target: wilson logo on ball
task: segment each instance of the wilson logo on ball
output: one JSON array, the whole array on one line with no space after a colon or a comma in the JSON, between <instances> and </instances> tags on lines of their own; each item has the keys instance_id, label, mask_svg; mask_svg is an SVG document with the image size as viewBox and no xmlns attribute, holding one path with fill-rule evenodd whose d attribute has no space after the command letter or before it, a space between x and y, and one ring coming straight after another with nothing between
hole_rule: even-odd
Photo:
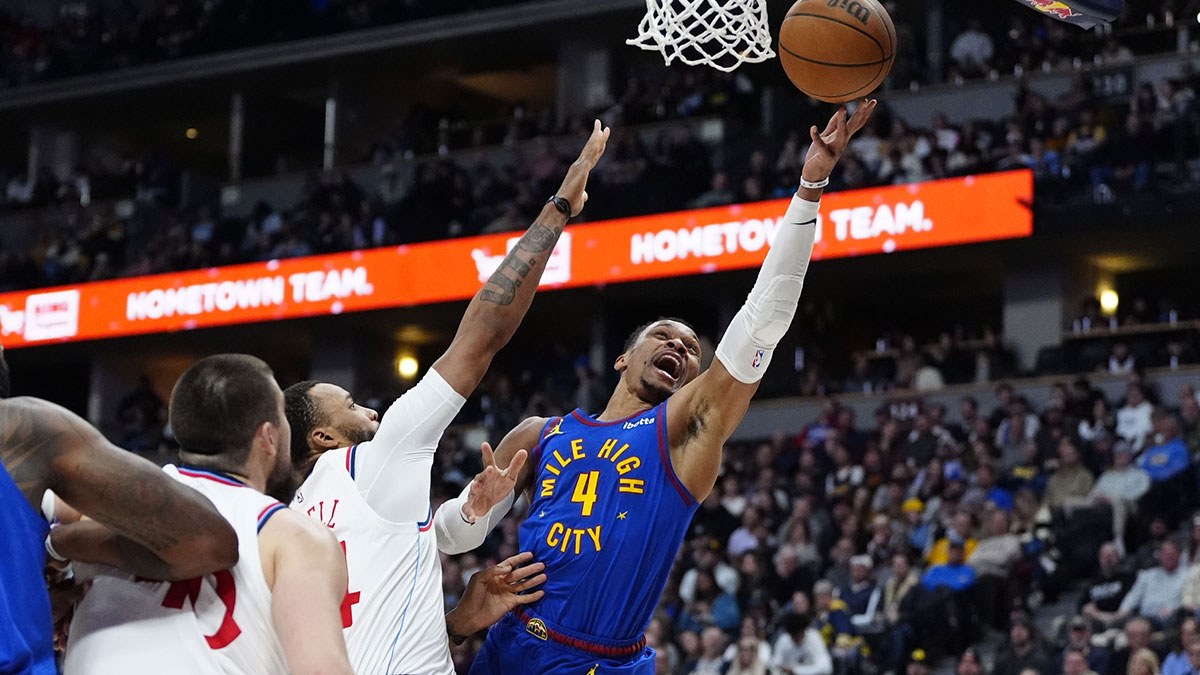
<instances>
[{"instance_id":1,"label":"wilson logo on ball","mask_svg":"<svg viewBox=\"0 0 1200 675\"><path fill-rule=\"evenodd\" d=\"M840 7L853 16L864 25L868 24L871 14L870 9L858 1L844 0L828 0L828 6L834 8Z\"/></svg>"}]
</instances>

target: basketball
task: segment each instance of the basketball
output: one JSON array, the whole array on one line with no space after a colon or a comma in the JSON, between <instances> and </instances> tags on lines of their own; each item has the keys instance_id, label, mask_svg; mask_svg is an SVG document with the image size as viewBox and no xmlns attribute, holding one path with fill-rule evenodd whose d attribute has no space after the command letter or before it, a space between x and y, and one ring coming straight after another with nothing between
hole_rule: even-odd
<instances>
[{"instance_id":1,"label":"basketball","mask_svg":"<svg viewBox=\"0 0 1200 675\"><path fill-rule=\"evenodd\" d=\"M897 44L896 31L889 15L877 0L799 0L792 5L781 26L779 37L779 57L786 73L793 84L810 97L826 102L839 103L867 96L882 83L892 68Z\"/></svg>"}]
</instances>

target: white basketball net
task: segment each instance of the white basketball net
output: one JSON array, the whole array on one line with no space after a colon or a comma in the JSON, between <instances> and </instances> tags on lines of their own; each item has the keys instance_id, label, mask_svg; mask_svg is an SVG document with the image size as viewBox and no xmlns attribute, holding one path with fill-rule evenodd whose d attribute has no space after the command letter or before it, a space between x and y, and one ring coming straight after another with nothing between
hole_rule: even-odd
<instances>
[{"instance_id":1,"label":"white basketball net","mask_svg":"<svg viewBox=\"0 0 1200 675\"><path fill-rule=\"evenodd\" d=\"M744 62L761 62L774 56L765 0L647 0L647 13L639 25L637 37L626 42L642 49L661 52L668 66L675 58L691 66L705 64L728 73Z\"/></svg>"}]
</instances>

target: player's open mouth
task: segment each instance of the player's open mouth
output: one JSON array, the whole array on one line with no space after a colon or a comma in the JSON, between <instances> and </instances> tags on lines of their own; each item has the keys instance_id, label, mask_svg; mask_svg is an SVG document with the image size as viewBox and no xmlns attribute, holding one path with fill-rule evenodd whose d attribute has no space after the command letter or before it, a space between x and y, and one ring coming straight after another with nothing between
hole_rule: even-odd
<instances>
[{"instance_id":1,"label":"player's open mouth","mask_svg":"<svg viewBox=\"0 0 1200 675\"><path fill-rule=\"evenodd\" d=\"M668 351L658 354L650 363L672 382L678 381L682 375L684 370L684 362L678 354L672 351Z\"/></svg>"}]
</instances>

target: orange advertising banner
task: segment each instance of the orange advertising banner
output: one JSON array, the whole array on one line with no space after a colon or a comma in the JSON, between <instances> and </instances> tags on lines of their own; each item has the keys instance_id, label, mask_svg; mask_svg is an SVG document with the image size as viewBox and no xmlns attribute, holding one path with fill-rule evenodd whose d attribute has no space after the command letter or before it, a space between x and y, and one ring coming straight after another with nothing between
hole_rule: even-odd
<instances>
[{"instance_id":1,"label":"orange advertising banner","mask_svg":"<svg viewBox=\"0 0 1200 675\"><path fill-rule=\"evenodd\" d=\"M89 283L73 286L0 294L0 333L5 347L116 337L469 299L517 241L519 232ZM555 249L542 280L542 287L559 288L632 281L754 267L761 264L789 203L785 199L568 226ZM823 197L814 260L1031 236L1033 183L1030 171L1015 171L914 184L832 193Z\"/></svg>"}]
</instances>

